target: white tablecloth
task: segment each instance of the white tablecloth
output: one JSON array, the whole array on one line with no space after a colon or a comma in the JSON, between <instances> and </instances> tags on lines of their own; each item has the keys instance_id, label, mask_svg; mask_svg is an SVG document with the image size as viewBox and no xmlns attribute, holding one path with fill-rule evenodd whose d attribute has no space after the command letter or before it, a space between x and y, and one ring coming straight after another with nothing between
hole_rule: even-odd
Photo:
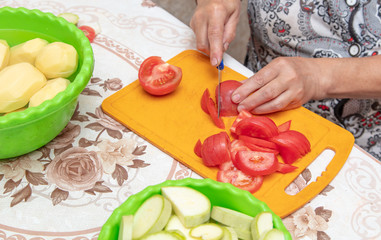
<instances>
[{"instance_id":1,"label":"white tablecloth","mask_svg":"<svg viewBox=\"0 0 381 240\"><path fill-rule=\"evenodd\" d=\"M168 13L147 0L114 0L110 1L98 0L48 0L6 0L0 2L0 7L6 6L36 8L56 14L70 12L78 14L81 22L100 27L101 31L92 44L95 58L95 67L92 79L79 98L78 107L72 119L64 131L51 142L42 148L13 160L0 162L0 239L28 239L32 240L59 239L96 239L103 224L114 210L131 195L138 192L148 186L170 179L178 179L186 177L201 178L201 177L103 113L100 106L104 99L137 79L139 65L146 58L153 55L161 56L164 60L168 60L184 50L195 49L195 41L193 33L190 28ZM339 174L324 191L299 210L282 220L295 239L381 239L381 167L380 163L355 145L350 155ZM65 173L77 182L66 181L55 174L62 169L61 159L80 153L82 162L91 163L84 174L83 167L73 164L77 171ZM321 170L318 163L304 171L290 188L290 192L298 191L319 176ZM229 56L225 56L225 65L249 77L251 72ZM329 152L322 159L329 160Z\"/></svg>"}]
</instances>

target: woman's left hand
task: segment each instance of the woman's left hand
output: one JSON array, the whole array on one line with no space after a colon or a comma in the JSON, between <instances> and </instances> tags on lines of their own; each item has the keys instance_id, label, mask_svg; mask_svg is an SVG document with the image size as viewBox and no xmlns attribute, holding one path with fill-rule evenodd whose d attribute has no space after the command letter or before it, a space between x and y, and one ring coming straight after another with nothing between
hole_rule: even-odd
<instances>
[{"instance_id":1,"label":"woman's left hand","mask_svg":"<svg viewBox=\"0 0 381 240\"><path fill-rule=\"evenodd\" d=\"M278 111L290 109L298 107L312 99L320 99L325 97L325 92L322 86L324 81L329 78L330 70L325 68L324 60L320 59L315 59L296 57L278 57L271 62L266 66L251 77L245 80L243 85L236 89L232 96L232 102L239 103L238 110L240 111L244 109L256 114L265 114Z\"/></svg>"}]
</instances>

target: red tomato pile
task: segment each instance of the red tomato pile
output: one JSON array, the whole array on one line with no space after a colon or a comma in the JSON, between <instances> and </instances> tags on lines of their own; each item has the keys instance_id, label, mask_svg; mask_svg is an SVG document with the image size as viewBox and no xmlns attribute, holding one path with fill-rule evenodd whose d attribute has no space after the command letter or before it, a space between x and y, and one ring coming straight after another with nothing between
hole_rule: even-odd
<instances>
[{"instance_id":1,"label":"red tomato pile","mask_svg":"<svg viewBox=\"0 0 381 240\"><path fill-rule=\"evenodd\" d=\"M178 67L167 63L162 60L161 57L155 56L151 56L144 60L139 69L138 75L139 81L144 90L153 95L159 96L168 94L172 92L177 88L181 81L182 77L182 70Z\"/></svg>"},{"instance_id":2,"label":"red tomato pile","mask_svg":"<svg viewBox=\"0 0 381 240\"><path fill-rule=\"evenodd\" d=\"M290 130L291 120L277 126L271 118L264 116L255 116L247 111L241 111L230 128L230 132L233 137L232 141L226 132L222 132L210 136L205 139L203 143L199 139L194 148L195 154L200 157L205 165L209 167L218 167L217 180L221 182L228 182L239 188L246 190L252 193L258 190L262 185L264 176L269 175L275 172L288 173L298 168L291 164L311 151L310 143L306 137L301 133L294 130ZM201 100L201 106L204 111L209 114L217 127L221 128L225 127L222 118L218 118L214 100L210 96L208 89L206 89ZM229 114L234 114L234 106L230 99L232 91L223 91L221 85L221 99L226 99L221 104L221 116L229 116ZM240 84L234 84L229 83L233 89L237 88ZM283 161L278 161L278 154L282 157ZM222 113L222 109L229 109L225 111Z\"/></svg>"}]
</instances>

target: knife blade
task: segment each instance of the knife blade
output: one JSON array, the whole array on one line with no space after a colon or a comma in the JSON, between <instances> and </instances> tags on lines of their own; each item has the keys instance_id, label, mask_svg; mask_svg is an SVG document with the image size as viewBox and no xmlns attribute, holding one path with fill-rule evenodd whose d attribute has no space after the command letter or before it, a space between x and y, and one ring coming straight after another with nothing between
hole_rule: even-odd
<instances>
[{"instance_id":1,"label":"knife blade","mask_svg":"<svg viewBox=\"0 0 381 240\"><path fill-rule=\"evenodd\" d=\"M218 87L217 92L218 92L217 95L217 106L218 118L220 117L221 101L221 91L220 87L222 75L222 72L221 72L224 68L223 58L220 63L217 67L218 71L218 84L217 89Z\"/></svg>"}]
</instances>

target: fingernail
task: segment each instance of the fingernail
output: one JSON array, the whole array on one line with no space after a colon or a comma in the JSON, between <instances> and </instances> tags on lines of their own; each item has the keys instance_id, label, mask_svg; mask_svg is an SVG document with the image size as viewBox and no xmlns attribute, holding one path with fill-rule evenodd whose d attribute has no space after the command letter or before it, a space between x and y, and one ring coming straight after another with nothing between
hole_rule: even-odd
<instances>
[{"instance_id":1,"label":"fingernail","mask_svg":"<svg viewBox=\"0 0 381 240\"><path fill-rule=\"evenodd\" d=\"M224 45L224 50L227 51L229 46L229 43L226 42Z\"/></svg>"},{"instance_id":2,"label":"fingernail","mask_svg":"<svg viewBox=\"0 0 381 240\"><path fill-rule=\"evenodd\" d=\"M232 97L232 101L236 103L240 100L240 95L238 94L234 94Z\"/></svg>"},{"instance_id":3,"label":"fingernail","mask_svg":"<svg viewBox=\"0 0 381 240\"><path fill-rule=\"evenodd\" d=\"M244 109L244 107L240 105L237 107L237 111L240 112Z\"/></svg>"},{"instance_id":4,"label":"fingernail","mask_svg":"<svg viewBox=\"0 0 381 240\"><path fill-rule=\"evenodd\" d=\"M218 62L219 61L215 58L213 58L211 62L211 63L213 66L217 66Z\"/></svg>"}]
</instances>

